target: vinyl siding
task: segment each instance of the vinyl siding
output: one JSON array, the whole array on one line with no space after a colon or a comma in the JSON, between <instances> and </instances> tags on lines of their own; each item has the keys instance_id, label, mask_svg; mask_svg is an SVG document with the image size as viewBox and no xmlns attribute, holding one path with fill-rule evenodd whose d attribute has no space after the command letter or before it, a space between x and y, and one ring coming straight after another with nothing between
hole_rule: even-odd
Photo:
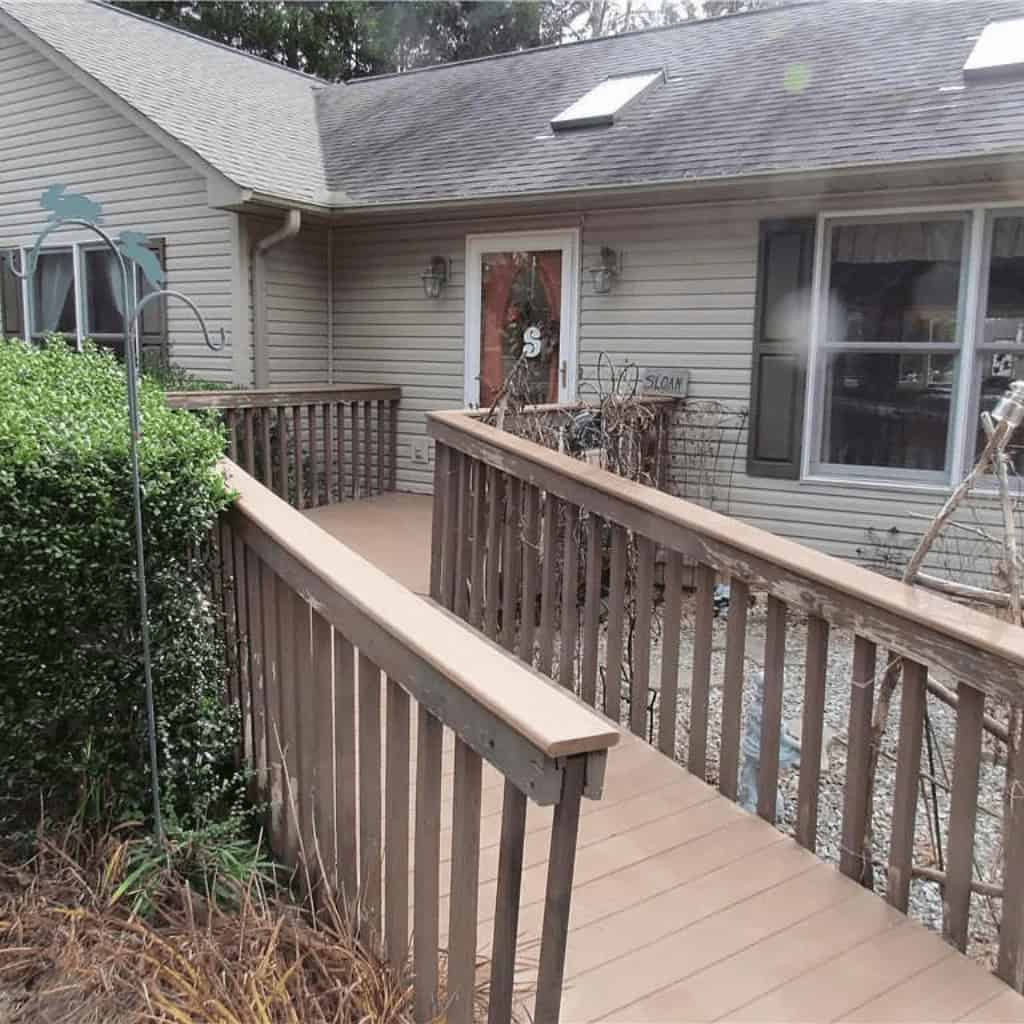
<instances>
[{"instance_id":1,"label":"vinyl siding","mask_svg":"<svg viewBox=\"0 0 1024 1024\"><path fill-rule=\"evenodd\" d=\"M198 305L213 333L224 327L229 345L219 354L208 350L192 314L181 302L167 304L171 361L207 379L231 382L231 214L209 208L205 179L86 88L11 33L0 28L0 138L4 152L0 164L0 244L31 244L47 217L38 204L42 191L58 182L101 203L107 232L129 229L166 240L167 287L185 293ZM53 244L88 239L88 235L69 228L50 237Z\"/></svg>"},{"instance_id":2,"label":"vinyl siding","mask_svg":"<svg viewBox=\"0 0 1024 1024\"><path fill-rule=\"evenodd\" d=\"M328 381L328 277L327 230L324 226L304 224L296 236L275 246L263 257L266 261L268 359L269 385L322 384ZM248 235L252 243L280 228L280 221L258 219L249 221Z\"/></svg>"},{"instance_id":3,"label":"vinyl siding","mask_svg":"<svg viewBox=\"0 0 1024 1024\"><path fill-rule=\"evenodd\" d=\"M762 216L807 215L809 210L696 210L682 206L645 211L588 213L583 220L581 266L593 265L605 244L622 252L622 269L609 295L596 295L585 269L580 288L579 355L582 397L592 391L598 355L604 351L620 368L626 362L688 369L691 400L717 402L739 422L749 405L759 221ZM426 411L463 405L465 234L530 228L496 220L338 230L335 263L335 355L337 380L397 384L403 389L400 429L399 488L429 491L432 468L411 462L410 442L424 433ZM770 531L847 559L877 565L891 543L895 565L900 566L923 529L920 517L933 515L943 499L942 491L772 479L746 476L746 430L735 426L723 432L712 472L695 464L676 435L673 447L673 482L676 492ZM453 278L438 301L424 298L418 275L434 254L453 260ZM542 227L575 226L580 218L547 218ZM980 521L994 522L995 509L990 505L979 512Z\"/></svg>"}]
</instances>

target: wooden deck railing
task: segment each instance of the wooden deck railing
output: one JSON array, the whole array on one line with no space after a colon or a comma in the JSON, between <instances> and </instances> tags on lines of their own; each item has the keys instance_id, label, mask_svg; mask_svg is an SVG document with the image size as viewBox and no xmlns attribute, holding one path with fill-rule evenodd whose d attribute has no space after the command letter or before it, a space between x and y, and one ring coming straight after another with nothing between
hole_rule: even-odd
<instances>
[{"instance_id":1,"label":"wooden deck railing","mask_svg":"<svg viewBox=\"0 0 1024 1024\"><path fill-rule=\"evenodd\" d=\"M409 941L411 903L416 1021L433 1021L438 1011L442 746L445 729L455 736L446 995L447 1021L470 1022L476 978L482 758L505 776L489 993L489 1022L511 1020L527 799L554 809L534 1020L554 1023L558 1019L581 796L600 796L606 751L619 737L608 722L435 605L405 589L299 514L231 462L225 462L225 476L239 498L221 523L219 543L225 573L229 640L237 652L232 686L243 713L246 752L273 801L271 836L276 853L361 904L368 928L384 941L392 963L404 963ZM409 742L412 715L417 720L416 743ZM415 756L415 784L410 783L411 757ZM413 839L413 869L410 875L410 834Z\"/></svg>"},{"instance_id":2,"label":"wooden deck railing","mask_svg":"<svg viewBox=\"0 0 1024 1024\"><path fill-rule=\"evenodd\" d=\"M401 390L395 387L339 386L168 393L167 400L170 407L193 410L216 410L222 414L228 433L230 459L298 509L370 496L395 489L397 468L397 419Z\"/></svg>"},{"instance_id":3,"label":"wooden deck railing","mask_svg":"<svg viewBox=\"0 0 1024 1024\"><path fill-rule=\"evenodd\" d=\"M431 588L439 602L618 721L627 700L631 729L646 732L654 608L661 618L658 735L652 740L669 757L685 746L685 763L696 776L708 776L715 581L730 584L722 680L718 786L731 799L737 796L748 628L748 597L754 590L767 596L757 809L761 817L775 821L787 648L787 618L793 610L807 617L796 839L813 852L817 843L820 777L830 632L838 628L854 633L839 870L865 883L871 876L873 854L864 842L868 832L876 678L880 646L904 661L890 839L886 861L888 902L906 913L914 866L912 856L929 672L957 681L956 732L943 886L946 937L962 950L966 944L973 881L972 873L985 699L1024 705L1024 630L620 477L495 429L463 412L431 414L428 430L437 443ZM1018 990L1024 985L1024 759L1018 746L1012 763L1003 837L1006 846L998 961L998 974ZM677 734L680 639L685 636L690 656L688 736ZM682 621L684 557L696 563L692 618Z\"/></svg>"}]
</instances>

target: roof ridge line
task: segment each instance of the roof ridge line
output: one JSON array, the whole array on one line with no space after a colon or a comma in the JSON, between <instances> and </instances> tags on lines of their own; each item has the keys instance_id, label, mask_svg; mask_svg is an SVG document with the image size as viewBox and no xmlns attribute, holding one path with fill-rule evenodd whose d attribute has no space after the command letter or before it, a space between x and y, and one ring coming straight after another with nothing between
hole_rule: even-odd
<instances>
[{"instance_id":1,"label":"roof ridge line","mask_svg":"<svg viewBox=\"0 0 1024 1024\"><path fill-rule=\"evenodd\" d=\"M326 86L344 84L344 82L334 82L247 51L189 31L185 28L155 19L122 6L115 5L107 0L85 0L90 4L120 15L124 15L153 26L249 59L307 80L312 85Z\"/></svg>"},{"instance_id":2,"label":"roof ridge line","mask_svg":"<svg viewBox=\"0 0 1024 1024\"><path fill-rule=\"evenodd\" d=\"M615 34L610 34L588 39L577 39L566 42L551 43L493 54L453 61L447 61L401 71L354 77L343 82L326 84L354 86L364 82L371 82L458 67L524 56L535 53L566 49L657 33L663 33L761 15L766 15L803 7L824 5L829 0L782 0L776 6L755 8L717 16L688 18L674 24L648 27Z\"/></svg>"}]
</instances>

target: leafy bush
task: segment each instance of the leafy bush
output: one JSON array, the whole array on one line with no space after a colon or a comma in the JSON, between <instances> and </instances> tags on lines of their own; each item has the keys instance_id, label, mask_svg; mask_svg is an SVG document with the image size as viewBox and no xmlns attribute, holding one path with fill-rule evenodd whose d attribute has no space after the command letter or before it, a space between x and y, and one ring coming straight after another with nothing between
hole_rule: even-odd
<instances>
[{"instance_id":1,"label":"leafy bush","mask_svg":"<svg viewBox=\"0 0 1024 1024\"><path fill-rule=\"evenodd\" d=\"M143 675L136 580L125 373L113 356L90 347L79 355L55 338L42 348L0 339L0 646L0 828L32 826L42 810L54 818L77 814L88 820L124 819L146 813L149 804ZM159 385L143 378L140 389L142 432L140 449L148 586L164 804L170 823L187 828L225 814L241 797L244 786L235 769L239 722L223 700L224 648L216 613L209 599L210 564L206 552L209 530L230 498L215 465L225 443L215 421L167 409Z\"/></svg>"}]
</instances>

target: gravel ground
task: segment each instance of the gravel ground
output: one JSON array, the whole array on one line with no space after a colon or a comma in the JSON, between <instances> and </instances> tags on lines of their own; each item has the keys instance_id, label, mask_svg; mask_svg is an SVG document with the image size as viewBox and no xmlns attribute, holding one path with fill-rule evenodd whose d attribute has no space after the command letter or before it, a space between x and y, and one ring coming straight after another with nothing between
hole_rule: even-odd
<instances>
[{"instance_id":1,"label":"gravel ground","mask_svg":"<svg viewBox=\"0 0 1024 1024\"><path fill-rule=\"evenodd\" d=\"M852 633L833 629L829 643L824 736L819 801L817 855L838 864L840 844L853 644ZM975 846L975 878L998 884L1001 880L1001 838L1005 768L993 764L993 743L986 737L979 783L979 806ZM892 703L878 771L873 818L876 891L884 895L890 835L900 696L898 689ZM800 738L807 620L793 613L787 624L783 725L796 739ZM949 810L948 790L955 730L955 715L942 703L931 697L928 704L934 739L933 750L938 799L938 815L944 849ZM707 781L716 785L719 776L722 688L727 620L725 614L714 622L708 745ZM984 962L993 963L998 926L999 901L973 895L968 954ZM685 764L688 735L689 707L688 688L692 663L692 596L685 608L680 652L679 695L675 757ZM764 598L759 598L748 614L744 710L749 704L753 674L763 666L765 627ZM933 883L916 879L911 886L910 915L935 930L942 928L941 889ZM919 797L916 821L916 865L938 868L932 836L931 789L928 785L928 813ZM792 834L795 825L798 772L794 767L779 778L786 812L778 827ZM656 687L661 671L661 638L652 642L650 679ZM878 683L885 668L886 652L878 650ZM922 744L922 773L930 775L926 744ZM655 737L659 730L657 704L652 717ZM622 723L628 727L629 708L624 702ZM605 664L604 637L601 638L600 664ZM602 700L599 680L598 701Z\"/></svg>"}]
</instances>

